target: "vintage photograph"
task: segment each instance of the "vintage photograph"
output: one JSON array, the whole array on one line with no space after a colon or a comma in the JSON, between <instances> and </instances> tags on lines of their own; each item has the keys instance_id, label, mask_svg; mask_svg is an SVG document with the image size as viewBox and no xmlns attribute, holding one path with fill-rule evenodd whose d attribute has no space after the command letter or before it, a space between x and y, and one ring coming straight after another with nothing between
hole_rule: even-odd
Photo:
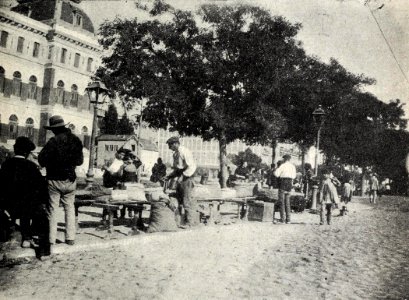
<instances>
[{"instance_id":1,"label":"vintage photograph","mask_svg":"<svg viewBox=\"0 0 409 300\"><path fill-rule=\"evenodd\" d=\"M0 0L0 299L394 299L409 299L409 59L409 0Z\"/></svg>"}]
</instances>

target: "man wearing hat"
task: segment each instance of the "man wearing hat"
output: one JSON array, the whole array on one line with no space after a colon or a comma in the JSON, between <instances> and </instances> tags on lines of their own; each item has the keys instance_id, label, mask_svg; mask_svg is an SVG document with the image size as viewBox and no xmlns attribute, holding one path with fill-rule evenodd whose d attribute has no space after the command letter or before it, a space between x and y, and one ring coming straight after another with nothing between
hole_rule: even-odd
<instances>
[{"instance_id":1,"label":"man wearing hat","mask_svg":"<svg viewBox=\"0 0 409 300\"><path fill-rule=\"evenodd\" d=\"M48 141L38 156L38 160L41 166L46 168L50 201L50 211L49 215L50 229L50 243L54 244L56 240L57 229L56 210L58 209L60 201L63 205L65 213L65 224L66 228L65 241L68 245L73 245L75 239L76 227L74 201L75 201L76 179L75 168L83 163L82 143L78 137L71 133L70 129L66 128L66 124L61 116L56 115L49 118L49 126L44 126L44 128L52 131L55 136Z\"/></svg>"},{"instance_id":2,"label":"man wearing hat","mask_svg":"<svg viewBox=\"0 0 409 300\"><path fill-rule=\"evenodd\" d=\"M22 247L27 248L33 245L32 240L33 236L39 236L40 252L38 256L49 255L48 230L47 210L48 200L48 194L45 180L41 174L36 164L26 158L35 149L35 145L26 137L18 137L14 145L14 156L4 162L0 171L0 180L2 187L0 198L0 209L3 216L7 213L12 221L20 220L19 226L22 238Z\"/></svg>"},{"instance_id":3,"label":"man wearing hat","mask_svg":"<svg viewBox=\"0 0 409 300\"><path fill-rule=\"evenodd\" d=\"M179 137L172 137L167 140L168 148L174 151L173 158L173 172L164 178L166 180L179 177L176 189L177 198L178 198L179 205L183 207L185 211L185 225L180 227L185 228L197 225L199 218L197 211L197 203L192 194L194 186L193 176L196 170L196 162L190 150L180 145Z\"/></svg>"},{"instance_id":4,"label":"man wearing hat","mask_svg":"<svg viewBox=\"0 0 409 300\"><path fill-rule=\"evenodd\" d=\"M281 204L280 211L281 222L283 223L286 222L287 224L291 222L291 215L290 194L293 185L293 181L296 177L296 169L294 165L290 162L291 156L287 154L283 156L284 162L274 171L274 175L279 179L279 203Z\"/></svg>"}]
</instances>

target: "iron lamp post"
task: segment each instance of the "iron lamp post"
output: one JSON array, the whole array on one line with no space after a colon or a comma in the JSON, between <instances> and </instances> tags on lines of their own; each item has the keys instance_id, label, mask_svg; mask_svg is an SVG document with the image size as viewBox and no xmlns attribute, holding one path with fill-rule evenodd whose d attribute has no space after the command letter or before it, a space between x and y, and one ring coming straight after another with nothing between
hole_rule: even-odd
<instances>
[{"instance_id":1,"label":"iron lamp post","mask_svg":"<svg viewBox=\"0 0 409 300\"><path fill-rule=\"evenodd\" d=\"M94 180L95 145L95 139L97 132L98 107L98 104L104 103L105 97L99 103L99 95L101 94L107 96L107 89L104 83L98 80L94 80L88 84L88 85L85 89L86 93L87 92L90 103L94 105L93 114L93 119L91 135L89 147L89 166L87 174L86 173L87 179L87 189L92 188Z\"/></svg>"},{"instance_id":2,"label":"iron lamp post","mask_svg":"<svg viewBox=\"0 0 409 300\"><path fill-rule=\"evenodd\" d=\"M315 109L313 113L312 113L314 121L318 126L317 137L316 145L315 162L315 170L314 175L317 176L318 174L318 163L319 151L320 135L325 116L325 111L323 110L321 105L319 105L317 109ZM312 201L311 210L316 211L317 207L317 202L318 186L313 184L312 189Z\"/></svg>"},{"instance_id":3,"label":"iron lamp post","mask_svg":"<svg viewBox=\"0 0 409 300\"><path fill-rule=\"evenodd\" d=\"M315 176L319 175L318 174L318 163L319 151L320 139L321 129L324 122L325 114L326 114L321 105L319 105L317 109L315 109L313 113L312 113L314 121L318 126L317 137L316 144L315 163Z\"/></svg>"}]
</instances>

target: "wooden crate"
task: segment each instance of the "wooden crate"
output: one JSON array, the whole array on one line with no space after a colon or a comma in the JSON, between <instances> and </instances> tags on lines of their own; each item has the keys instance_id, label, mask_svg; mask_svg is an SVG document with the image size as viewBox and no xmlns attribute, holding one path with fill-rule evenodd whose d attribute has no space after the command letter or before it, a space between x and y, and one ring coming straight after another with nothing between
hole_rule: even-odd
<instances>
[{"instance_id":1,"label":"wooden crate","mask_svg":"<svg viewBox=\"0 0 409 300\"><path fill-rule=\"evenodd\" d=\"M261 201L252 201L247 203L247 207L248 211L247 217L249 221L273 222L274 210L274 203L270 203Z\"/></svg>"}]
</instances>

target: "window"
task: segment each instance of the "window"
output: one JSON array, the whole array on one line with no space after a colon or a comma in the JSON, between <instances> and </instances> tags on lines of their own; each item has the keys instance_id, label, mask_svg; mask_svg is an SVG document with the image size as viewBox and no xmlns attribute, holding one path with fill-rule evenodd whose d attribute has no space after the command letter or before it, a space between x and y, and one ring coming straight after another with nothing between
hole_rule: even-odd
<instances>
[{"instance_id":1,"label":"window","mask_svg":"<svg viewBox=\"0 0 409 300\"><path fill-rule=\"evenodd\" d=\"M28 118L26 121L25 128L25 136L32 140L34 139L34 120L32 118Z\"/></svg>"},{"instance_id":2,"label":"window","mask_svg":"<svg viewBox=\"0 0 409 300\"><path fill-rule=\"evenodd\" d=\"M36 99L37 89L37 79L34 75L30 76L29 81L28 96L26 96L30 99Z\"/></svg>"},{"instance_id":3,"label":"window","mask_svg":"<svg viewBox=\"0 0 409 300\"><path fill-rule=\"evenodd\" d=\"M5 70L4 68L0 66L0 93L3 93L4 92L5 78Z\"/></svg>"},{"instance_id":4,"label":"window","mask_svg":"<svg viewBox=\"0 0 409 300\"><path fill-rule=\"evenodd\" d=\"M23 37L19 37L18 39L17 48L17 52L22 53L23 51L24 43L25 39Z\"/></svg>"},{"instance_id":5,"label":"window","mask_svg":"<svg viewBox=\"0 0 409 300\"><path fill-rule=\"evenodd\" d=\"M92 67L93 59L92 58L88 58L87 65L87 71L90 72Z\"/></svg>"},{"instance_id":6,"label":"window","mask_svg":"<svg viewBox=\"0 0 409 300\"><path fill-rule=\"evenodd\" d=\"M37 57L39 56L40 44L36 42L34 42L33 55L33 57Z\"/></svg>"},{"instance_id":7,"label":"window","mask_svg":"<svg viewBox=\"0 0 409 300\"><path fill-rule=\"evenodd\" d=\"M13 115L10 116L9 121L9 139L15 139L17 138L18 130L18 120L17 116L13 114Z\"/></svg>"},{"instance_id":8,"label":"window","mask_svg":"<svg viewBox=\"0 0 409 300\"><path fill-rule=\"evenodd\" d=\"M62 50L60 60L61 63L65 63L66 62L67 50L68 49L62 48Z\"/></svg>"},{"instance_id":9,"label":"window","mask_svg":"<svg viewBox=\"0 0 409 300\"><path fill-rule=\"evenodd\" d=\"M75 54L74 67L78 67L77 68L79 67L80 58L80 54L78 53Z\"/></svg>"},{"instance_id":10,"label":"window","mask_svg":"<svg viewBox=\"0 0 409 300\"><path fill-rule=\"evenodd\" d=\"M55 100L56 103L63 104L64 98L64 82L60 80L57 83L57 87L56 91Z\"/></svg>"},{"instance_id":11,"label":"window","mask_svg":"<svg viewBox=\"0 0 409 300\"><path fill-rule=\"evenodd\" d=\"M21 94L21 73L17 71L13 73L12 90L12 95L16 96L20 96Z\"/></svg>"},{"instance_id":12,"label":"window","mask_svg":"<svg viewBox=\"0 0 409 300\"><path fill-rule=\"evenodd\" d=\"M105 145L105 151L109 151L109 145Z\"/></svg>"},{"instance_id":13,"label":"window","mask_svg":"<svg viewBox=\"0 0 409 300\"><path fill-rule=\"evenodd\" d=\"M77 107L78 105L78 97L79 99L78 89L77 85L73 84L71 87L71 94L70 105L74 107Z\"/></svg>"},{"instance_id":14,"label":"window","mask_svg":"<svg viewBox=\"0 0 409 300\"><path fill-rule=\"evenodd\" d=\"M3 47L7 47L7 45L8 35L9 35L7 31L1 31L0 42L0 46Z\"/></svg>"},{"instance_id":15,"label":"window","mask_svg":"<svg viewBox=\"0 0 409 300\"><path fill-rule=\"evenodd\" d=\"M82 16L78 14L75 14L75 19L74 23L75 21L75 26L79 26L79 28L82 24Z\"/></svg>"},{"instance_id":16,"label":"window","mask_svg":"<svg viewBox=\"0 0 409 300\"><path fill-rule=\"evenodd\" d=\"M83 126L81 132L81 134L86 135L88 134L88 128L85 126Z\"/></svg>"}]
</instances>

